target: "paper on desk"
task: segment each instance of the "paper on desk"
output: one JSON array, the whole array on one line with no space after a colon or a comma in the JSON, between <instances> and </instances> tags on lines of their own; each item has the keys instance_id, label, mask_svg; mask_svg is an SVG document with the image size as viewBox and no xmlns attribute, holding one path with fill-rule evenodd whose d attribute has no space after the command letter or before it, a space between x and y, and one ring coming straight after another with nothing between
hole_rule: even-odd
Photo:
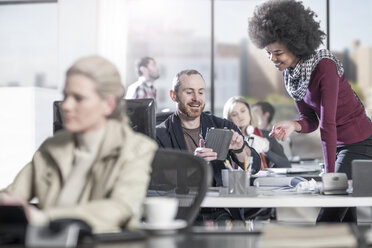
<instances>
[{"instance_id":1,"label":"paper on desk","mask_svg":"<svg viewBox=\"0 0 372 248\"><path fill-rule=\"evenodd\" d=\"M269 168L266 170L272 173L279 174L288 174L309 173L313 172L314 173L321 170L317 167L307 167L301 166L303 167L285 168Z\"/></svg>"},{"instance_id":2,"label":"paper on desk","mask_svg":"<svg viewBox=\"0 0 372 248\"><path fill-rule=\"evenodd\" d=\"M301 177L261 177L254 180L254 186L259 187L295 187L298 183L302 182L307 181L307 180Z\"/></svg>"},{"instance_id":3,"label":"paper on desk","mask_svg":"<svg viewBox=\"0 0 372 248\"><path fill-rule=\"evenodd\" d=\"M261 170L259 171L253 175L251 176L254 177L258 177L256 178L261 177L266 177L271 175L272 173L269 171L265 170Z\"/></svg>"}]
</instances>

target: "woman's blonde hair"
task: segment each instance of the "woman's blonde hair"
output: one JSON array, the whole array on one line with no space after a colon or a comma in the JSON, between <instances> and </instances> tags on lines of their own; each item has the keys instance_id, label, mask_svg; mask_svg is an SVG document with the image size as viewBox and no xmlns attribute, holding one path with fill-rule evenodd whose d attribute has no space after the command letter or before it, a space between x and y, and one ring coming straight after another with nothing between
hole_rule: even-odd
<instances>
[{"instance_id":1,"label":"woman's blonde hair","mask_svg":"<svg viewBox=\"0 0 372 248\"><path fill-rule=\"evenodd\" d=\"M231 114L232 110L236 103L241 103L245 105L248 108L249 114L251 118L250 124L255 127L257 127L258 126L260 121L258 116L252 111L249 104L246 99L240 96L235 96L228 99L224 106L223 113L223 117L229 120L231 120Z\"/></svg>"},{"instance_id":2,"label":"woman's blonde hair","mask_svg":"<svg viewBox=\"0 0 372 248\"><path fill-rule=\"evenodd\" d=\"M124 102L123 98L125 93L125 89L122 84L120 75L115 65L106 59L100 56L87 56L89 57L84 57L78 60L67 70L66 74L66 78L72 75L77 74L83 75L91 79L95 82L97 92L103 99L107 99L109 97L114 96L116 100L116 107L112 113L108 118L114 118L120 120L122 120L124 116Z\"/></svg>"}]
</instances>

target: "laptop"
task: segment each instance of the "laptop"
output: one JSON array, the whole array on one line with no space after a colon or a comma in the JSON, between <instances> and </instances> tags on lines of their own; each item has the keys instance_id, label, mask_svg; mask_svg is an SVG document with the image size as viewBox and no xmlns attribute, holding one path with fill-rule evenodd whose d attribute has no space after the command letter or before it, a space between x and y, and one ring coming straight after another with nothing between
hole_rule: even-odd
<instances>
[{"instance_id":1,"label":"laptop","mask_svg":"<svg viewBox=\"0 0 372 248\"><path fill-rule=\"evenodd\" d=\"M372 196L372 160L353 160L352 163L352 168L353 188L353 196Z\"/></svg>"},{"instance_id":2,"label":"laptop","mask_svg":"<svg viewBox=\"0 0 372 248\"><path fill-rule=\"evenodd\" d=\"M22 244L25 238L28 221L26 215L22 206L10 206L0 205L0 247L2 243L3 244L16 244L14 243Z\"/></svg>"}]
</instances>

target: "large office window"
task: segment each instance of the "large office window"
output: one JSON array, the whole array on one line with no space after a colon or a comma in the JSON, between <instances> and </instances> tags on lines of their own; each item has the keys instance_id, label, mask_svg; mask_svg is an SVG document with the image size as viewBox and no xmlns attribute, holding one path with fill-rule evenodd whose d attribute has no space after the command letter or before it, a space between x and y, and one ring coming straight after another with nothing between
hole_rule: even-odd
<instances>
[{"instance_id":1,"label":"large office window","mask_svg":"<svg viewBox=\"0 0 372 248\"><path fill-rule=\"evenodd\" d=\"M259 100L265 100L270 102L274 105L276 112L273 122L286 119L294 119L298 117L293 101L287 94L284 86L282 74L278 71L267 57L266 52L255 47L249 39L248 34L248 20L252 15L256 6L264 2L263 0L254 0L250 1L242 0L235 0L231 1L223 0L215 0L215 115L222 115L223 107L228 98L239 95L247 98L251 104ZM322 156L318 132L308 136L292 134L293 148L292 153L301 157L309 157L316 158ZM321 27L326 33L326 2L322 0L304 1L305 6L309 7L318 14L317 19L321 22ZM324 48L327 45L325 40Z\"/></svg>"},{"instance_id":2,"label":"large office window","mask_svg":"<svg viewBox=\"0 0 372 248\"><path fill-rule=\"evenodd\" d=\"M140 58L144 56L154 57L160 69L160 78L155 82L158 92L158 110L169 108L174 110L175 106L169 96L172 80L176 73L185 69L195 69L201 72L207 84L207 88L210 89L210 73L211 67L210 58L211 54L210 35L211 18L210 5L210 1L190 0L128 0L127 7L132 11L128 11L127 66L125 80L126 87L137 80L138 76L135 69L135 62ZM207 92L207 104L206 109L209 109L209 92Z\"/></svg>"},{"instance_id":3,"label":"large office window","mask_svg":"<svg viewBox=\"0 0 372 248\"><path fill-rule=\"evenodd\" d=\"M290 99L286 100L287 96L284 87L282 75L267 58L265 51L257 49L249 39L247 31L248 27L248 19L251 17L256 6L264 2L263 0L251 0L253 1L239 0L230 1L222 0L215 0L215 92L216 106L215 113L220 115L224 104L229 97L238 95L245 96L251 99L251 101L277 99L278 96L284 99L282 103L286 103L293 105ZM321 23L321 27L326 33L326 5L324 0L314 0L312 1L304 1L305 6L309 7L318 14L318 19ZM295 110L287 111L287 106L282 112L283 118L293 117Z\"/></svg>"},{"instance_id":4,"label":"large office window","mask_svg":"<svg viewBox=\"0 0 372 248\"><path fill-rule=\"evenodd\" d=\"M30 4L0 5L0 69L0 86L33 86L55 88L57 87L58 35L58 7L57 3L36 3Z\"/></svg>"},{"instance_id":5,"label":"large office window","mask_svg":"<svg viewBox=\"0 0 372 248\"><path fill-rule=\"evenodd\" d=\"M254 47L250 41L247 32L248 20L257 5L265 0L78 0L41 1L23 4L0 4L0 93L1 123L2 123L0 147L4 151L0 156L0 163L5 164L3 157L11 157L12 165L21 166L20 160L26 157L28 161L42 139L52 133L52 121L51 104L45 104L39 99L61 99L56 93L62 86L64 71L76 58L96 52L106 56L116 64L122 73L124 86L128 86L138 79L134 64L140 57L149 56L154 57L160 68L160 77L156 82L158 93L158 111L168 108L175 109L175 105L169 97L169 91L173 77L179 71L185 69L198 69L203 75L207 85L206 110L211 110L211 82L214 81L214 114L221 116L223 105L230 96L241 95L247 97L252 103L258 100L267 100L275 104L277 111L275 121L290 118L296 118L297 114L292 101L288 96L284 88L282 76L267 58L265 52ZM323 47L329 47L344 64L346 74L354 89L366 106L368 115L372 117L372 37L371 24L372 2L364 0L329 0L329 44L324 43ZM316 12L322 28L327 33L327 0L303 0L304 4ZM20 104L20 100L26 98L12 93L24 87L34 86L28 100L34 107L32 112L24 110L31 104ZM319 148L319 136L313 144L307 136L299 135L304 141L295 148L306 155L313 147ZM32 146L28 154L19 144ZM210 36L214 26L214 37ZM26 137L31 144L25 144ZM210 77L214 68L214 77ZM0 171L1 175L8 171Z\"/></svg>"},{"instance_id":6,"label":"large office window","mask_svg":"<svg viewBox=\"0 0 372 248\"><path fill-rule=\"evenodd\" d=\"M0 189L8 185L19 170L32 159L32 155L43 140L52 134L52 101L60 97L56 89L58 85L58 3L32 3L28 4L0 4L0 38L0 117L0 151Z\"/></svg>"},{"instance_id":7,"label":"large office window","mask_svg":"<svg viewBox=\"0 0 372 248\"><path fill-rule=\"evenodd\" d=\"M358 95L366 107L367 114L372 118L372 28L372 20L371 16L372 10L372 1L356 0L352 1L348 0L330 0L330 49L343 61L346 75L354 90Z\"/></svg>"}]
</instances>

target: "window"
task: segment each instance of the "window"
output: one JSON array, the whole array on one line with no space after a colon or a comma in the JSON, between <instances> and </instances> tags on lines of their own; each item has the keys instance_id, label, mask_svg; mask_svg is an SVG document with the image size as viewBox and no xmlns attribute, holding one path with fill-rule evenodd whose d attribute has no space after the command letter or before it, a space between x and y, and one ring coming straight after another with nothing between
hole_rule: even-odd
<instances>
[{"instance_id":1,"label":"window","mask_svg":"<svg viewBox=\"0 0 372 248\"><path fill-rule=\"evenodd\" d=\"M190 0L128 0L127 7L131 10L128 14L127 64L125 81L126 87L136 81L138 76L135 69L135 62L140 58L146 56L153 57L156 61L160 70L160 78L155 82L158 94L157 111L168 108L175 108L174 104L171 100L168 93L172 83L172 80L176 73L185 69L195 69L201 72L209 89L210 85L210 53L211 49L210 40L210 25L211 27L210 1ZM206 109L208 109L210 95L206 95Z\"/></svg>"},{"instance_id":2,"label":"window","mask_svg":"<svg viewBox=\"0 0 372 248\"><path fill-rule=\"evenodd\" d=\"M0 187L2 188L8 185L20 169L31 160L33 154L43 140L52 134L52 102L60 97L56 89L58 85L58 7L57 3L31 3L29 4L0 4L0 103L1 114L0 119L1 126L0 133L0 148L2 152L0 156L0 164L5 165L0 167Z\"/></svg>"},{"instance_id":3,"label":"window","mask_svg":"<svg viewBox=\"0 0 372 248\"><path fill-rule=\"evenodd\" d=\"M58 37L58 5L55 3L41 3L37 4L26 4L0 5L0 36L2 37L0 41L0 66L1 70L0 77L0 86L32 86L57 88Z\"/></svg>"},{"instance_id":4,"label":"window","mask_svg":"<svg viewBox=\"0 0 372 248\"><path fill-rule=\"evenodd\" d=\"M330 5L330 47L332 51L343 63L346 75L354 90L361 99L366 107L367 114L372 117L372 32L371 28L372 24L372 20L371 16L372 10L372 1L356 0L352 1L344 0L331 0Z\"/></svg>"}]
</instances>

